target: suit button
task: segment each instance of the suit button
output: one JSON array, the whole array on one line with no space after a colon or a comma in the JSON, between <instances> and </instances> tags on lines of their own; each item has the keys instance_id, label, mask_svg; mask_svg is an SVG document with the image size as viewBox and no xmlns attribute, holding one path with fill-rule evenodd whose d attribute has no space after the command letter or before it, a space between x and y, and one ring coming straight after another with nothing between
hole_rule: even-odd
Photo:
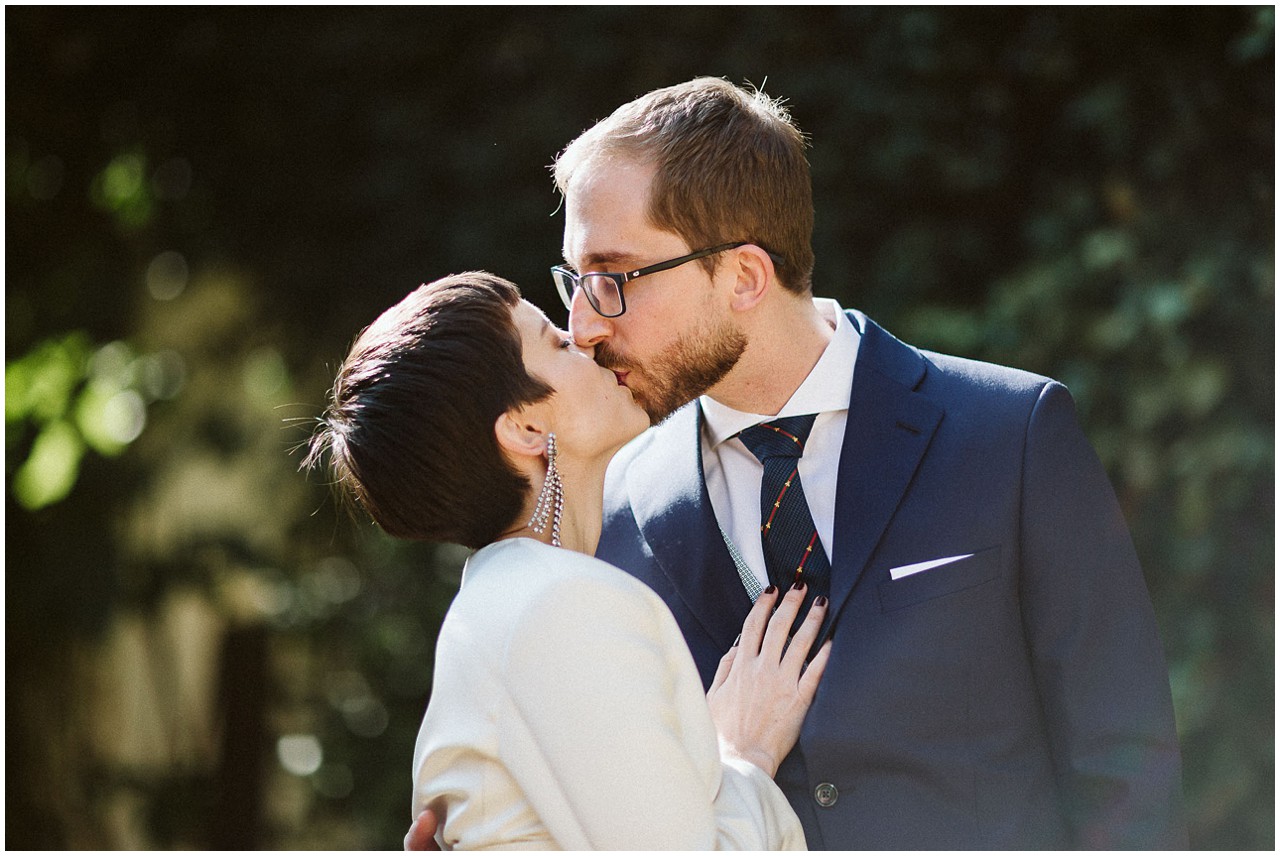
<instances>
[{"instance_id":1,"label":"suit button","mask_svg":"<svg viewBox=\"0 0 1280 856\"><path fill-rule=\"evenodd\" d=\"M838 799L839 793L835 785L826 782L818 784L814 791L814 797L819 806L826 808L834 806Z\"/></svg>"}]
</instances>

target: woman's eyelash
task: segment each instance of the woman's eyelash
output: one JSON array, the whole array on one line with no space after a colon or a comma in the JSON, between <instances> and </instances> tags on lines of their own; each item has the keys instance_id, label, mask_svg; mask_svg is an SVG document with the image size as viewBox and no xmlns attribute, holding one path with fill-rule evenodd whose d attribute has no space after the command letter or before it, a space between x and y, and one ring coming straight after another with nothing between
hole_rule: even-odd
<instances>
[{"instance_id":1,"label":"woman's eyelash","mask_svg":"<svg viewBox=\"0 0 1280 856\"><path fill-rule=\"evenodd\" d=\"M572 339L565 338L560 340L559 347L562 349L567 349L572 346L573 342Z\"/></svg>"}]
</instances>

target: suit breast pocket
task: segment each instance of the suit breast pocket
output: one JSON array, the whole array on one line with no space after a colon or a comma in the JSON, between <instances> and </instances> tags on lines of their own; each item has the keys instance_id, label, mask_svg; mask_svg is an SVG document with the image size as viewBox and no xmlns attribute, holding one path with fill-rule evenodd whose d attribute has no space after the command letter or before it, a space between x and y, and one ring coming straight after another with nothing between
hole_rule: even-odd
<instances>
[{"instance_id":1,"label":"suit breast pocket","mask_svg":"<svg viewBox=\"0 0 1280 856\"><path fill-rule=\"evenodd\" d=\"M980 585L998 577L1001 547L995 546L974 553L964 558L897 579L881 582L877 588L882 612L890 612Z\"/></svg>"}]
</instances>

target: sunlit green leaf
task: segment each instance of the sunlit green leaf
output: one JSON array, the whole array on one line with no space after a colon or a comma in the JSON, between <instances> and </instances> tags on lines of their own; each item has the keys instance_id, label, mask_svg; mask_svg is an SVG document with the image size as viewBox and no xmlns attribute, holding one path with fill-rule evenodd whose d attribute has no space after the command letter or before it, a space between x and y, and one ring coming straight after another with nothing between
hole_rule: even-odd
<instances>
[{"instance_id":1,"label":"sunlit green leaf","mask_svg":"<svg viewBox=\"0 0 1280 856\"><path fill-rule=\"evenodd\" d=\"M139 155L130 153L118 156L104 169L100 176L98 201L107 208L118 209L130 202L143 191L145 162Z\"/></svg>"},{"instance_id":2,"label":"sunlit green leaf","mask_svg":"<svg viewBox=\"0 0 1280 856\"><path fill-rule=\"evenodd\" d=\"M89 350L88 337L81 331L59 338L46 340L22 358L6 365L5 380L5 407L7 423L28 418L43 422L61 418L70 406L73 391L83 378Z\"/></svg>"},{"instance_id":3,"label":"sunlit green leaf","mask_svg":"<svg viewBox=\"0 0 1280 856\"><path fill-rule=\"evenodd\" d=\"M28 458L16 471L12 487L15 498L27 510L36 510L60 501L71 491L77 478L84 445L78 433L67 423L59 421L47 426L38 436Z\"/></svg>"}]
</instances>

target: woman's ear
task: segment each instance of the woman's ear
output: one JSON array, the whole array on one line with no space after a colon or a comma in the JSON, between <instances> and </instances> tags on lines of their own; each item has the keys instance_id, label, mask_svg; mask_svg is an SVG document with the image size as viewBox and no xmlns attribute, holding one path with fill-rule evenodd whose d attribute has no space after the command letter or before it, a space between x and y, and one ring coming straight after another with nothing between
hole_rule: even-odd
<instances>
[{"instance_id":1,"label":"woman's ear","mask_svg":"<svg viewBox=\"0 0 1280 856\"><path fill-rule=\"evenodd\" d=\"M514 409L500 414L495 423L495 435L500 448L516 458L539 458L545 454L547 446L547 433L539 422L526 409Z\"/></svg>"},{"instance_id":2,"label":"woman's ear","mask_svg":"<svg viewBox=\"0 0 1280 856\"><path fill-rule=\"evenodd\" d=\"M752 244L748 244L738 248L735 254L736 276L731 295L731 308L737 311L746 311L755 307L764 297L774 276L773 262L764 250Z\"/></svg>"}]
</instances>

